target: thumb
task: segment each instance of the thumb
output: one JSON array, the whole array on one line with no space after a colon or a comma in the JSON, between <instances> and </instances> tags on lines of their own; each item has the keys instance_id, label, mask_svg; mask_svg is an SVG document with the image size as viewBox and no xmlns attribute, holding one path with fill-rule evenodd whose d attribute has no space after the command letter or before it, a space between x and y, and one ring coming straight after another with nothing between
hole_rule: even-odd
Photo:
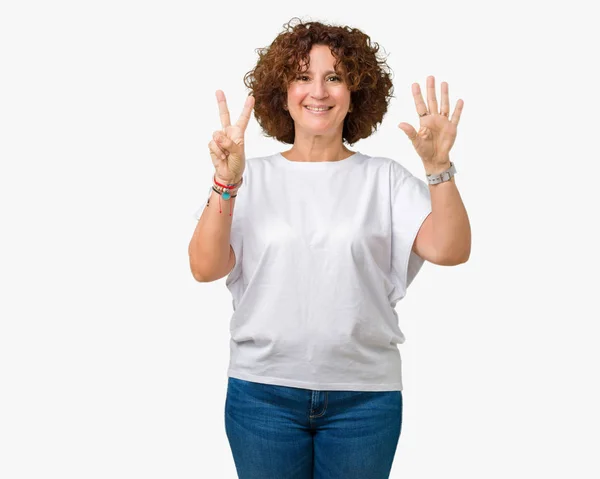
<instances>
[{"instance_id":1,"label":"thumb","mask_svg":"<svg viewBox=\"0 0 600 479\"><path fill-rule=\"evenodd\" d=\"M232 140L225 135L221 135L217 141L218 145L227 152L236 154L240 152L243 148L244 141L242 137Z\"/></svg>"},{"instance_id":2,"label":"thumb","mask_svg":"<svg viewBox=\"0 0 600 479\"><path fill-rule=\"evenodd\" d=\"M410 124L402 122L398 126L407 136L411 141L411 142L415 140L417 136L417 133L415 129Z\"/></svg>"}]
</instances>

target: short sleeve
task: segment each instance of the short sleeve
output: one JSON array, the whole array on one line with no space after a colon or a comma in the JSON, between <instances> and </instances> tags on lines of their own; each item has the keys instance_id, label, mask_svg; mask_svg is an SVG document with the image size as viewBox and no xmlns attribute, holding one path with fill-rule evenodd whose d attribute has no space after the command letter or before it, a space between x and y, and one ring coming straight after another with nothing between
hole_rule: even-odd
<instances>
[{"instance_id":1,"label":"short sleeve","mask_svg":"<svg viewBox=\"0 0 600 479\"><path fill-rule=\"evenodd\" d=\"M238 191L235 204L233 209L232 220L232 224L230 236L230 244L235 254L236 261L233 269L228 275L226 279L226 285L233 283L241 276L242 268L243 244L242 240L243 236L242 232L243 218L242 210L245 202L243 189L247 182L245 173L244 176L244 184ZM212 193L212 186L206 194L206 200L203 205L196 210L193 215L196 220L200 219L203 212L207 205L207 201ZM223 214L229 214L229 205L225 205L222 209Z\"/></svg>"},{"instance_id":2,"label":"short sleeve","mask_svg":"<svg viewBox=\"0 0 600 479\"><path fill-rule=\"evenodd\" d=\"M431 212L431 199L428 185L422 180L413 175L399 163L392 160L390 168L390 185L392 225L392 265L391 272L393 281L401 293L400 297L404 296L408 287L424 264L424 260L413 252L412 248L418 232L424 221Z\"/></svg>"}]
</instances>

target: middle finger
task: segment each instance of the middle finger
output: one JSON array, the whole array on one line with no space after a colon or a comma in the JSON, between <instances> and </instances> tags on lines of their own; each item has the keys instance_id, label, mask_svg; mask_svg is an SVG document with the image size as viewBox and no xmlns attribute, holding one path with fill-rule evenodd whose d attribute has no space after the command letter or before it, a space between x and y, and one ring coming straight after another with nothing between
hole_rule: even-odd
<instances>
[{"instance_id":1,"label":"middle finger","mask_svg":"<svg viewBox=\"0 0 600 479\"><path fill-rule=\"evenodd\" d=\"M249 95L246 100L242 113L236 124L236 125L240 127L243 132L245 131L249 122L254 104L255 104L255 100L253 95Z\"/></svg>"},{"instance_id":2,"label":"middle finger","mask_svg":"<svg viewBox=\"0 0 600 479\"><path fill-rule=\"evenodd\" d=\"M435 80L433 76L429 76L427 79L427 94L429 110L429 114L437 114L439 113L438 109L438 105L436 97L435 86Z\"/></svg>"}]
</instances>

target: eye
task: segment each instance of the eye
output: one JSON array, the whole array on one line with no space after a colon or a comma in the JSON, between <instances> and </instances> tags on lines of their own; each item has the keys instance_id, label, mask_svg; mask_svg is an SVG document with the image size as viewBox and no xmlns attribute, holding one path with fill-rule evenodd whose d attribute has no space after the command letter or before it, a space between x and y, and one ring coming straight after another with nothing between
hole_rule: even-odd
<instances>
[{"instance_id":1,"label":"eye","mask_svg":"<svg viewBox=\"0 0 600 479\"><path fill-rule=\"evenodd\" d=\"M341 77L336 75L335 75L328 77L328 80L333 79L336 81L341 81ZM303 81L303 79L308 79L309 77L305 75L299 75L296 77L296 81L297 80Z\"/></svg>"}]
</instances>

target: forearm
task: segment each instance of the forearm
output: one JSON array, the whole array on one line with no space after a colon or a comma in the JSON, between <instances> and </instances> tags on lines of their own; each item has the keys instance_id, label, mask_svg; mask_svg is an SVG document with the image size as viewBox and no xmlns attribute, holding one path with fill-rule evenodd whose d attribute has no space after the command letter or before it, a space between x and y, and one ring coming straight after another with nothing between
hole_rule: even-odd
<instances>
[{"instance_id":1,"label":"forearm","mask_svg":"<svg viewBox=\"0 0 600 479\"><path fill-rule=\"evenodd\" d=\"M205 207L196 227L189 245L189 254L190 266L193 276L199 281L212 277L215 271L219 271L228 261L230 250L230 238L233 215L235 211L235 197L225 201L218 193L213 191L210 197L209 205ZM230 217L230 207L232 215Z\"/></svg>"},{"instance_id":2,"label":"forearm","mask_svg":"<svg viewBox=\"0 0 600 479\"><path fill-rule=\"evenodd\" d=\"M432 208L432 221L435 249L445 261L451 264L459 264L467 261L470 255L471 245L471 230L468 216L455 182L455 178L453 177L448 181L429 186ZM445 166L434 169L426 169L426 174L434 174L439 173L450 166L450 160Z\"/></svg>"}]
</instances>

